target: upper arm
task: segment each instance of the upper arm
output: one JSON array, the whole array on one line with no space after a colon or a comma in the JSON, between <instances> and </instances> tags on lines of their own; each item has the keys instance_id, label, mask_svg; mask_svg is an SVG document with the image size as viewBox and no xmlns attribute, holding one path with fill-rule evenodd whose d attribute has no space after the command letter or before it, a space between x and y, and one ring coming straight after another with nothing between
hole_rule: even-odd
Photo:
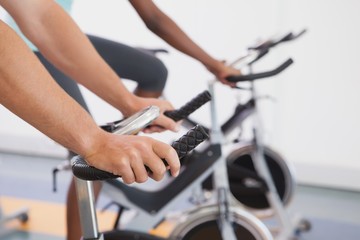
<instances>
[{"instance_id":1,"label":"upper arm","mask_svg":"<svg viewBox=\"0 0 360 240\"><path fill-rule=\"evenodd\" d=\"M28 19L31 23L31 19L32 19L36 20L47 7L51 4L52 0L0 0L0 5L2 5L7 12L19 23L25 24Z\"/></svg>"},{"instance_id":2,"label":"upper arm","mask_svg":"<svg viewBox=\"0 0 360 240\"><path fill-rule=\"evenodd\" d=\"M10 14L18 25L22 32L33 42L38 40L37 36L42 24L43 24L42 19L45 14L51 14L50 8L54 6L55 1L51 0L0 0L0 5L2 5L6 11Z\"/></svg>"}]
</instances>

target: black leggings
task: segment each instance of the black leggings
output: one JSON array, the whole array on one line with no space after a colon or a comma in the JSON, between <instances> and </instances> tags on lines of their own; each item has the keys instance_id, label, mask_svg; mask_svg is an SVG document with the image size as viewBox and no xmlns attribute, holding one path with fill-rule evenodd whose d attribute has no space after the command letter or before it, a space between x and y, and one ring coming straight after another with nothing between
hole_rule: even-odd
<instances>
[{"instance_id":1,"label":"black leggings","mask_svg":"<svg viewBox=\"0 0 360 240\"><path fill-rule=\"evenodd\" d=\"M102 57L121 78L132 80L138 83L138 87L140 90L152 92L162 92L165 86L168 72L166 67L159 59L152 55L138 49L130 47L120 43L89 35L88 37L98 52ZM81 93L77 83L57 69L49 62L48 62L40 52L35 52L39 59L59 85L74 99L86 110L89 112L88 107Z\"/></svg>"}]
</instances>

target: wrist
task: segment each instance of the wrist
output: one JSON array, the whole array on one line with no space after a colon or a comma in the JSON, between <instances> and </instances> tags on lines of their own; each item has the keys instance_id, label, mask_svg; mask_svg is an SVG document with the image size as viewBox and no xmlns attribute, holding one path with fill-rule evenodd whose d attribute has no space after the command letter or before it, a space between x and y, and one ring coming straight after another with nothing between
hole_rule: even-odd
<instances>
[{"instance_id":1,"label":"wrist","mask_svg":"<svg viewBox=\"0 0 360 240\"><path fill-rule=\"evenodd\" d=\"M212 73L216 75L219 71L219 70L223 64L222 62L215 59L212 59L211 61L204 63L204 66Z\"/></svg>"},{"instance_id":2,"label":"wrist","mask_svg":"<svg viewBox=\"0 0 360 240\"><path fill-rule=\"evenodd\" d=\"M76 152L80 155L87 159L95 154L102 148L102 144L106 141L103 140L107 137L106 136L107 133L98 127L97 127L86 132L86 134L81 134L81 138L78 142L78 149Z\"/></svg>"},{"instance_id":3,"label":"wrist","mask_svg":"<svg viewBox=\"0 0 360 240\"><path fill-rule=\"evenodd\" d=\"M133 112L136 107L138 101L138 97L126 89L122 91L115 90L116 94L108 94L108 100L107 102L117 109L125 116L127 116Z\"/></svg>"},{"instance_id":4,"label":"wrist","mask_svg":"<svg viewBox=\"0 0 360 240\"><path fill-rule=\"evenodd\" d=\"M129 94L128 96L122 98L122 101L120 101L118 106L117 109L119 109L124 116L128 116L132 114L137 111L138 111L139 105L139 97L133 94Z\"/></svg>"}]
</instances>

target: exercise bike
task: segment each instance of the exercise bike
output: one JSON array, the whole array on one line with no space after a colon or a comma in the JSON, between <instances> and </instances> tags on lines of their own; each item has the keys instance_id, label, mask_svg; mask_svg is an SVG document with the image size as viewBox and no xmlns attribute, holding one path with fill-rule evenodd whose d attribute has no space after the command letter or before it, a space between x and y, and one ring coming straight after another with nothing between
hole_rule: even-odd
<instances>
[{"instance_id":1,"label":"exercise bike","mask_svg":"<svg viewBox=\"0 0 360 240\"><path fill-rule=\"evenodd\" d=\"M80 210L80 214L84 238L82 239L122 239L126 240L135 239L162 239L157 237L147 234L147 230L141 231L141 225L148 225L148 219L157 215L176 203L180 198L187 199L190 191L186 190L199 184L213 171L220 176L217 182L218 197L218 201L211 205L203 205L201 209L210 213L215 217L211 219L212 232L206 230L209 224L199 225L192 229L191 233L184 233L184 231L177 233L173 232L167 239L225 239L229 240L242 239L269 240L273 238L267 229L259 220L252 215L241 209L236 209L229 206L228 199L229 191L227 185L227 178L225 160L221 156L221 146L218 142L216 135L212 131L212 143L208 142L207 146L203 146L203 150L197 156L193 164L187 165L187 170L182 172L173 182L168 185L166 192L168 195L163 194L164 192L151 193L139 190L121 183L121 191L118 186L115 192L122 197L122 205L128 205L141 211L143 211L142 216L138 221L139 229L121 230L116 230L102 234L98 232L93 196L92 185L91 180L101 180L118 178L118 176L88 166L85 161L78 156L73 158L72 163L73 174L77 177L76 184ZM181 159L185 155L201 142L207 138L207 132L200 126L196 126L180 139L172 144ZM148 114L149 108L143 112L129 119L126 126L131 126L125 131L115 129L115 131L122 134L133 133L139 131L140 126L145 127L149 122L154 114ZM213 165L217 162L213 168L205 167L203 165ZM161 207L156 201L161 201ZM218 228L213 228L215 222ZM117 181L113 184L118 184L122 182ZM194 213L188 213L189 217ZM162 204L165 200L166 204Z\"/></svg>"},{"instance_id":2,"label":"exercise bike","mask_svg":"<svg viewBox=\"0 0 360 240\"><path fill-rule=\"evenodd\" d=\"M168 189L177 189L175 184L173 185L166 185L163 190L151 193L137 189L125 187L121 182L115 181L116 182L108 181L114 187L105 187L104 190L106 194L116 201L117 201L121 208L120 214L125 209L137 209L138 215L126 227L126 229L133 229L145 232L148 231L162 221L167 212L172 209L164 207L168 201L167 197L172 198L172 192ZM230 173L236 173L236 178L231 179L237 190L240 182L241 185L246 180L245 182L256 182L257 185L262 184L260 188L256 186L251 188L252 192L260 190L262 191L259 193L266 195L270 192L272 196L277 196L276 190L269 190L268 182L272 183L272 179L265 179L251 171L244 172L243 170L239 173L237 168L235 172L233 167L230 168ZM274 70L265 73L240 76L245 80L269 77L276 75L288 67L293 62L290 59ZM239 118L245 118L244 112L238 111L233 117L226 122L221 129L221 134L225 135L233 130L240 123ZM189 172L188 163L194 164L193 163L202 156L198 156L190 157L191 160L187 159L184 164L186 168L183 172L184 176ZM145 202L140 200L140 196L144 196L150 194L160 196L162 195L163 197L154 198L150 197L151 200ZM255 113L255 101L250 101L247 110L253 110ZM208 165L205 164L197 166L198 169L204 168L208 169L212 163L210 161ZM293 229L286 226L282 229L290 229L291 235L293 235ZM244 188L240 189L246 192L247 188L249 189L249 185ZM282 205L280 210L276 209L276 215L282 210ZM254 149L247 150L252 152L251 153L255 152ZM213 88L213 84L211 84L209 88ZM284 163L285 168L289 166ZM254 144L251 146L255 147L258 146ZM216 119L216 115L211 117ZM297 227L294 231L295 233L298 229ZM208 129L207 132L213 132ZM166 209L166 211L161 211L162 209ZM180 181L177 185L181 185ZM255 197L253 193L251 197ZM280 182L283 183L284 179ZM191 188L189 191L193 191ZM274 209L272 204L271 207ZM190 186L185 187L190 188Z\"/></svg>"},{"instance_id":3,"label":"exercise bike","mask_svg":"<svg viewBox=\"0 0 360 240\"><path fill-rule=\"evenodd\" d=\"M252 65L268 54L270 50L282 43L294 41L307 32L305 28L298 33L289 32L285 34L276 36L265 40L248 48L248 52L230 64L239 68L248 67L250 74L239 78L233 77L229 77L229 81L240 82L249 81L251 86L233 88L239 90L239 95L243 94L242 90L248 91L250 95L246 102L239 102L237 105L233 114L221 127L225 142L236 143L231 152L227 155L228 166L228 170L230 185L230 189L236 199L260 218L265 218L273 216L274 212L269 203L265 195L267 189L266 184L262 178L258 175L253 162L253 153L255 149L255 145L254 140L250 141L241 139L242 128L242 124L252 116L256 115L256 105L258 100L263 97L257 95L253 80L268 77L275 76L291 64L290 60L272 71L260 74L252 74ZM263 150L264 157L269 168L271 176L283 205L288 206L294 195L296 182L293 169L290 163L285 160L277 151L268 146L264 145ZM168 53L163 49L140 49L154 56L159 53ZM185 118L183 125L189 128L199 124L189 118ZM203 185L205 190L212 190L212 179L207 179ZM240 135L235 139L231 139L233 132L240 128ZM305 228L310 228L307 223ZM259 125L254 127L260 128Z\"/></svg>"},{"instance_id":4,"label":"exercise bike","mask_svg":"<svg viewBox=\"0 0 360 240\"><path fill-rule=\"evenodd\" d=\"M223 144L230 145L232 149L227 157L230 186L231 191L236 199L260 218L271 217L274 213L267 199L265 194L267 190L266 183L257 173L253 160L253 154L256 147L255 138L249 141L242 139L242 124L248 119L257 114L257 100L264 98L261 96L258 97L253 80L275 76L291 64L291 60L289 60L277 68L271 71L259 74L251 74L252 69L253 64L269 53L270 49L284 42L292 41L300 37L306 31L304 30L297 34L289 33L277 38L267 40L255 46L249 48L248 53L235 61L230 65L235 66L249 67L250 74L238 77L229 77L228 80L235 82L246 82L250 83L246 87L238 86L233 90L240 95L244 93L241 91L247 91L251 94L245 102L238 102L233 113L224 124L222 124L221 129L225 139ZM280 154L269 146L263 145L263 154L270 172L271 176L283 205L287 206L293 197L296 183L291 164L284 159ZM204 183L204 189L208 190L212 189L211 179L207 179ZM186 119L185 124L189 127L196 125L196 122L190 119ZM233 133L238 129L240 133L234 140ZM255 128L254 132L261 127L258 122L253 127Z\"/></svg>"},{"instance_id":5,"label":"exercise bike","mask_svg":"<svg viewBox=\"0 0 360 240\"><path fill-rule=\"evenodd\" d=\"M233 196L232 200L234 204L244 206L260 217L267 217L274 216L279 224L277 228L272 228L273 234L278 239L292 239L297 237L301 232L310 230L311 226L310 222L305 219L296 219L292 221L286 212L284 207L289 203L294 193L295 185L295 180L291 168L279 154L269 148L264 146L261 126L258 115L256 101L258 97L254 84L254 80L271 77L281 72L293 63L290 58L277 68L271 71L246 75L235 77L229 77L228 80L234 82L250 82L250 87L246 88L252 93L250 99L245 103L239 103L236 108L235 113L220 128L224 139L250 115L254 117L255 123L253 130L253 141L246 143L236 138L236 142L239 142L233 151L227 156L227 168L229 175L230 189ZM296 35L290 33L277 40L269 40L259 46L252 48L251 54L247 57L242 58L251 70L252 64L267 54L271 48L282 42L294 40L303 34L305 30ZM203 183L204 188L212 190L211 177ZM191 126L195 121L188 120ZM225 144L230 141L225 140L221 144Z\"/></svg>"},{"instance_id":6,"label":"exercise bike","mask_svg":"<svg viewBox=\"0 0 360 240\"><path fill-rule=\"evenodd\" d=\"M263 134L257 108L256 101L258 97L254 84L254 80L268 77L278 73L282 69L284 69L293 62L289 60L276 69L267 73L253 74L253 64L263 57L274 47L281 43L291 41L298 38L307 31L303 30L297 34L289 33L277 39L270 39L262 43L250 48L247 56L243 58L251 73L247 76L227 77L230 82L250 82L250 86L247 90L251 93L250 99L244 104L239 104L237 107L239 117L242 111L250 110L254 116L255 123L253 127L253 133L254 137L250 146L240 147L232 151L227 157L229 172L233 172L233 177L230 177L231 186L231 190L236 200L249 207L258 211L261 209L263 213L268 209L269 216L273 214L278 221L280 227L275 230L278 239L292 239L304 231L309 231L311 227L311 223L305 219L298 219L291 221L289 216L286 212L284 207L289 203L294 193L295 185L295 181L293 173L289 164L284 161L281 156L264 145L263 140ZM261 178L257 180L255 176L249 181L245 178L240 178L241 184L235 180L237 174L250 170ZM252 176L249 171L248 176ZM246 59L250 56L250 60Z\"/></svg>"},{"instance_id":7,"label":"exercise bike","mask_svg":"<svg viewBox=\"0 0 360 240\"><path fill-rule=\"evenodd\" d=\"M159 213L161 209L167 209L163 207L164 202L166 205L168 200L163 200L163 198L150 197L150 199L154 200L154 202L152 205L151 200L149 204L148 203L148 202L145 204L150 205L147 209L142 209L145 213L144 212L141 219L141 225L144 225L143 229L144 231L142 232L145 232L149 230L150 226L154 227L154 222L156 226L156 223L160 222L164 218L164 214L157 214ZM141 193L143 191L137 189L133 190L122 186L121 182L115 182L113 183L114 189L110 189L110 192L112 192L115 198L113 199L119 199L120 197L122 204L124 199L128 198L130 199L130 203L126 205L126 204L123 205L127 206L131 206L133 208L137 208L141 210L142 207L145 207L141 205L141 200L135 200L140 196L144 196L149 194L145 192ZM149 224L145 221L143 220L145 215L145 220L146 218L146 213L151 213L151 215L158 216L156 220L154 216L154 218L150 219L151 224ZM207 212L213 213L214 210L208 210L212 208L208 206L207 206L200 208L206 210L202 210L204 215L210 214ZM201 157L205 158L208 157L209 159L209 163L211 166L214 162L210 161L211 159L206 155L214 155L212 150L206 154ZM198 211L194 211L197 213L191 212L189 212L188 216L196 216L200 213ZM199 167L201 171L200 171L201 174L204 172L201 172L202 171L204 171L209 170L204 165L202 170L200 165ZM135 229L140 226L130 226L130 229ZM165 191L165 190L161 192L164 193L171 193L171 191ZM203 231L204 227L201 227L197 229ZM117 191L118 193L120 188L120 192L124 192L125 193L116 194ZM182 227L177 227L176 230L182 229ZM216 156L216 157L220 158L222 154ZM226 174L218 174L222 176L226 176ZM187 225L189 221L185 221L185 225ZM169 187L176 186L170 184ZM157 192L152 195L155 195L159 193L160 192ZM181 235L180 233L176 233L175 235ZM182 173L184 173L188 172L188 168L187 170ZM186 236L186 234L182 233L182 235ZM211 224L206 224L211 227ZM191 219L191 217L190 217L186 219ZM196 220L199 217L195 217ZM241 225L239 222L237 224ZM155 200L159 200L160 201L155 201ZM237 212L239 210L237 209L236 209ZM231 211L235 211L236 210L231 210ZM287 64L289 65L289 61ZM251 234L251 231L247 231L250 232ZM193 158L196 159L196 157ZM192 229L192 227L189 228ZM221 149L220 152L221 154ZM139 194L136 193L138 192ZM135 222L137 221L132 221ZM210 235L213 236L215 235Z\"/></svg>"}]
</instances>

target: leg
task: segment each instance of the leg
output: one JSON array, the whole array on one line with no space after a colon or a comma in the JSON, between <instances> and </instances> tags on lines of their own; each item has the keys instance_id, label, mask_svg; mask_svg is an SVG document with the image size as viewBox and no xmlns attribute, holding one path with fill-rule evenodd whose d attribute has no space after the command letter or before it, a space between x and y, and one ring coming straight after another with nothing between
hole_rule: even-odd
<instances>
[{"instance_id":1,"label":"leg","mask_svg":"<svg viewBox=\"0 0 360 240\"><path fill-rule=\"evenodd\" d=\"M147 98L158 98L162 95L162 91L149 91L143 90L138 87L134 90L134 94L137 96Z\"/></svg>"},{"instance_id":2,"label":"leg","mask_svg":"<svg viewBox=\"0 0 360 240\"><path fill-rule=\"evenodd\" d=\"M77 83L65 75L56 68L49 62L48 62L40 52L35 52L36 55L51 75L60 86L67 93L76 101L88 112L90 113L87 105L82 95L78 85Z\"/></svg>"},{"instance_id":3,"label":"leg","mask_svg":"<svg viewBox=\"0 0 360 240\"><path fill-rule=\"evenodd\" d=\"M127 46L120 43L88 35L90 40L99 53L118 75L123 78L135 81L138 85L134 93L139 96L144 97L160 97L165 86L168 73L166 67L159 59L152 55L138 49Z\"/></svg>"}]
</instances>

